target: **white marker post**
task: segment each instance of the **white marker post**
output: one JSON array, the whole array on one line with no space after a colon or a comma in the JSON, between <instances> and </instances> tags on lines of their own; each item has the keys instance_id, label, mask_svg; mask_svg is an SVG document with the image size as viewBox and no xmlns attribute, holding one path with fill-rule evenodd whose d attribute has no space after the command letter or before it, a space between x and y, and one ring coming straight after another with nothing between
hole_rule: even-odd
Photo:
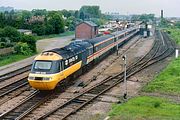
<instances>
[{"instance_id":1,"label":"white marker post","mask_svg":"<svg viewBox=\"0 0 180 120\"><path fill-rule=\"evenodd\" d=\"M179 51L180 50L176 49L175 57L178 58Z\"/></svg>"}]
</instances>

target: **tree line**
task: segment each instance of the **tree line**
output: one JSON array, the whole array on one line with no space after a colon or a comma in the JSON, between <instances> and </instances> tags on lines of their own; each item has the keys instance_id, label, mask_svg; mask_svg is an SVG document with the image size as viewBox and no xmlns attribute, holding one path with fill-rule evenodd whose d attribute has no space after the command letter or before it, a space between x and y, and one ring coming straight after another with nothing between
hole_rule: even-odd
<instances>
[{"instance_id":1,"label":"tree line","mask_svg":"<svg viewBox=\"0 0 180 120\"><path fill-rule=\"evenodd\" d=\"M49 11L45 9L35 9L31 11L25 10L16 11L12 10L10 11L0 12L0 49L3 48L10 47L14 47L15 52L19 54L29 54L35 52L36 52L36 41L34 37L35 36L21 34L21 33L16 30L19 29L25 29L32 30L33 34L33 35L37 35L39 36L43 35L58 34L62 33L67 30L68 31L74 31L75 29L76 24L84 20L91 20L98 24L99 25L103 24L105 18L103 14L101 12L99 6L82 6L80 10L67 10Z\"/></svg>"}]
</instances>

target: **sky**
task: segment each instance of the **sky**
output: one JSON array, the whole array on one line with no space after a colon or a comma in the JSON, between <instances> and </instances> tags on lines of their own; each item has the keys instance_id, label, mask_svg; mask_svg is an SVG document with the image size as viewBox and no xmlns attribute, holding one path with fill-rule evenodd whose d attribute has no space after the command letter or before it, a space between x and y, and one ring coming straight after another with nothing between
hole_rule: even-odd
<instances>
[{"instance_id":1,"label":"sky","mask_svg":"<svg viewBox=\"0 0 180 120\"><path fill-rule=\"evenodd\" d=\"M15 8L16 9L23 9L27 10L38 9L59 10L65 9L70 10L78 10L83 5L98 5L103 13L106 12L118 12L125 15L135 14L152 13L156 15L157 17L160 16L160 10L163 9L164 11L164 16L167 17L180 17L180 0L0 0L0 6L10 6Z\"/></svg>"}]
</instances>

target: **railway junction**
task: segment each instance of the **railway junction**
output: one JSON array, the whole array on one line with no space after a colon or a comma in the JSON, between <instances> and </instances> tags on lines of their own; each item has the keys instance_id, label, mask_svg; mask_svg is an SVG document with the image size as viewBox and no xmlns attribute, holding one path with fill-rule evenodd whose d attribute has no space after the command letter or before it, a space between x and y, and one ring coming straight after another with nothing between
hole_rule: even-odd
<instances>
[{"instance_id":1,"label":"railway junction","mask_svg":"<svg viewBox=\"0 0 180 120\"><path fill-rule=\"evenodd\" d=\"M63 82L57 86L54 90L50 91L40 91L30 87L27 80L29 72L30 72L31 64L24 64L24 66L6 73L1 73L0 78L0 119L12 119L21 120L19 119L28 120L30 119L35 120L41 120L45 119L50 120L62 119L75 120L92 119L97 117L97 119L102 119L106 118L107 114L106 113L110 110L112 103L118 103L120 104L127 101L133 97L140 95L139 90L160 72L164 68L170 60L175 50L175 44L169 37L166 32L160 30L156 30L152 29L154 34L152 36L145 38L140 35L137 35L132 38L124 45L120 47L118 51L118 56L115 52L105 58L99 63L94 66L84 74L75 79ZM126 55L127 68L126 73L127 82L124 82L124 62L122 56ZM123 95L127 94L127 96ZM99 114L99 116L95 115Z\"/></svg>"}]
</instances>

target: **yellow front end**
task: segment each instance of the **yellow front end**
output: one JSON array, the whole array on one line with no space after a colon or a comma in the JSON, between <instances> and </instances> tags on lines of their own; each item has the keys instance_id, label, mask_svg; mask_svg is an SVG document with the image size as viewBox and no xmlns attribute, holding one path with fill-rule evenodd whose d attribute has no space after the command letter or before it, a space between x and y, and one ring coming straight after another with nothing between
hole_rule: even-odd
<instances>
[{"instance_id":1,"label":"yellow front end","mask_svg":"<svg viewBox=\"0 0 180 120\"><path fill-rule=\"evenodd\" d=\"M28 80L30 85L34 88L36 89L43 90L53 90L59 82L63 80L67 77L71 75L75 72L79 70L81 68L82 62L83 61L81 61L77 63L58 73L56 74L36 74L30 73L29 76ZM47 78L50 80L36 80L36 78ZM33 80L31 79L32 77L33 79Z\"/></svg>"},{"instance_id":2,"label":"yellow front end","mask_svg":"<svg viewBox=\"0 0 180 120\"><path fill-rule=\"evenodd\" d=\"M61 72L60 73L54 74L49 74L45 75L41 74L34 74L30 73L29 76L31 77L29 77L28 81L30 85L31 86L36 89L43 90L53 90L55 88L59 81L63 80L65 78ZM32 78L45 78L47 79L48 77L48 80L35 80L29 79Z\"/></svg>"},{"instance_id":3,"label":"yellow front end","mask_svg":"<svg viewBox=\"0 0 180 120\"><path fill-rule=\"evenodd\" d=\"M38 71L33 71L33 72L29 74L28 81L30 85L31 86L36 89L43 90L52 90L56 87L59 82L63 80L67 77L71 75L75 72L79 70L80 69L82 65L82 61L80 61L76 63L63 70L63 69L57 73L47 74L46 72ZM35 61L53 61L51 62L55 61L62 60L62 57L59 55L55 53L50 52L46 52L48 53L44 53L39 55L35 58ZM53 69L52 67L51 69ZM61 67L62 69L62 66Z\"/></svg>"}]
</instances>

